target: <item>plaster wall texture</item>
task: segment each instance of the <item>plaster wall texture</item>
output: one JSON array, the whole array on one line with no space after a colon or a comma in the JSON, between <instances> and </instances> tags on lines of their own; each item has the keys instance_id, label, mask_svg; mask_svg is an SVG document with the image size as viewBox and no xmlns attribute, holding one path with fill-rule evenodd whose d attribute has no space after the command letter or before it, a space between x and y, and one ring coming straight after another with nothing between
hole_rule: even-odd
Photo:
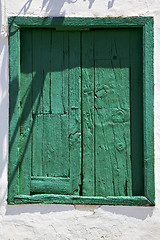
<instances>
[{"instance_id":1,"label":"plaster wall texture","mask_svg":"<svg viewBox=\"0 0 160 240\"><path fill-rule=\"evenodd\" d=\"M46 240L50 239L61 240L86 240L92 239L123 240L131 239L142 240L159 240L160 236L160 107L160 76L159 72L160 66L160 60L159 56L160 50L160 7L159 0L88 0L9 0L0 0L0 88L0 240L24 240L35 239ZM154 82L155 86L154 101L155 123L155 176L156 198L156 207L112 206L88 206L51 204L23 205L7 206L7 176L8 154L8 83L9 79L8 70L8 40L6 32L7 20L8 16L19 16L17 15L26 16L80 16L84 17L115 16L154 16Z\"/></svg>"}]
</instances>

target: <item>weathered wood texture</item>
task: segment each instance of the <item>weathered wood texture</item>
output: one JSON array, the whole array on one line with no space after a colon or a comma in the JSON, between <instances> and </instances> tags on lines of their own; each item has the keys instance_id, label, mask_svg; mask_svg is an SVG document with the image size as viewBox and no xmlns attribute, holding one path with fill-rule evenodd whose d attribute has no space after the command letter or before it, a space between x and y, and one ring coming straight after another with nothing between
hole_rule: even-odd
<instances>
[{"instance_id":1,"label":"weathered wood texture","mask_svg":"<svg viewBox=\"0 0 160 240\"><path fill-rule=\"evenodd\" d=\"M108 30L107 32L103 31L99 31L96 35L95 44L95 146L96 178L96 194L103 196L117 196L132 195L131 174L130 149L130 92L129 88L130 80L129 68L131 67L129 63L129 30ZM101 49L99 47L101 43Z\"/></svg>"},{"instance_id":2,"label":"weathered wood texture","mask_svg":"<svg viewBox=\"0 0 160 240\"><path fill-rule=\"evenodd\" d=\"M112 196L104 197L89 197L68 195L46 194L42 194L40 195L36 194L31 196L27 195L23 195L15 196L15 203L18 204L37 203L54 203L81 204L90 204L98 205L102 204L113 205L138 205L140 206L147 205L145 206L152 205L152 204L146 197L142 196L131 196L133 197L127 196L120 196L116 197Z\"/></svg>"},{"instance_id":3,"label":"weathered wood texture","mask_svg":"<svg viewBox=\"0 0 160 240\"><path fill-rule=\"evenodd\" d=\"M143 91L144 89L143 96L143 125L144 133L143 131L144 138L143 142L144 150L143 154L144 162L144 195L148 198L154 203L155 196L154 177L154 122L154 97L153 99L154 93L154 83L153 78L154 80L153 60L154 44L153 37L154 39L153 21L149 21L144 27L144 32L143 39L145 43L143 50L146 56L144 61L143 62Z\"/></svg>"},{"instance_id":4,"label":"weathered wood texture","mask_svg":"<svg viewBox=\"0 0 160 240\"><path fill-rule=\"evenodd\" d=\"M82 195L87 196L94 196L95 194L95 163L94 159L95 155L94 142L95 139L94 132L95 121L94 116L94 95L95 83L95 79L94 58L94 32L82 32L82 88L82 170L83 174L82 189Z\"/></svg>"},{"instance_id":5,"label":"weathered wood texture","mask_svg":"<svg viewBox=\"0 0 160 240\"><path fill-rule=\"evenodd\" d=\"M134 177L133 181L142 182L142 190L143 186L142 156L139 156L139 144L142 152L142 96L142 70L137 66L142 66L141 50L142 48L141 31L133 30L100 30L85 32L79 32L57 31L49 29L21 30L21 44L23 51L21 51L21 79L20 83L21 111L21 129L20 152L23 157L21 168L20 180L25 179L28 174L22 170L30 171L30 167L25 167L31 158L32 176L55 177L70 177L72 187L68 193L90 196L132 196L131 141L130 121L132 127L132 146L133 150L132 163ZM35 192L44 193L46 188L43 179L38 179ZM25 192L22 180L21 189ZM133 115L131 122L130 118L130 111ZM82 165L80 162L82 150ZM81 84L82 86L82 100L81 97ZM32 157L31 154L31 143L32 145ZM80 137L82 132L82 142ZM81 183L81 192L79 186ZM80 181L80 173L82 183ZM137 184L133 184L137 188Z\"/></svg>"},{"instance_id":6,"label":"weathered wood texture","mask_svg":"<svg viewBox=\"0 0 160 240\"><path fill-rule=\"evenodd\" d=\"M9 52L10 56L12 56L9 60L10 68L10 72L11 76L9 84L9 103L10 101L9 110L9 122L10 126L9 131L9 153L10 155L8 173L8 200L9 202L13 202L14 197L19 191L19 178L18 174L19 162L19 150L18 148L20 132L19 112L20 98L19 94L20 72L20 68L19 61L16 59L20 60L20 32L14 27L10 30L10 35L11 33L12 37L10 40L10 44L11 48L9 48Z\"/></svg>"},{"instance_id":7,"label":"weathered wood texture","mask_svg":"<svg viewBox=\"0 0 160 240\"><path fill-rule=\"evenodd\" d=\"M44 18L40 17L10 17L9 19L9 23L10 25L14 24L15 26L28 27L56 27L61 28L66 30L67 26L69 28L77 29L79 28L96 27L100 28L100 27L105 28L130 27L138 27L146 25L149 22L153 23L153 17L94 17L96 18L90 17L85 18L83 17L67 17L69 18L61 17L53 17L55 18L48 17Z\"/></svg>"},{"instance_id":8,"label":"weathered wood texture","mask_svg":"<svg viewBox=\"0 0 160 240\"><path fill-rule=\"evenodd\" d=\"M20 163L19 176L19 190L20 194L30 194L30 178L31 170L32 148L32 131L33 127L32 116L32 110L31 112L32 106L32 57L31 59L32 53L32 31L30 30L26 30L25 34L21 34L21 45L25 44L25 48L21 48L21 62L20 89L20 128L19 151L19 159Z\"/></svg>"},{"instance_id":9,"label":"weathered wood texture","mask_svg":"<svg viewBox=\"0 0 160 240\"><path fill-rule=\"evenodd\" d=\"M83 125L83 182L82 189L84 195L110 196L119 195L132 195L131 174L130 151L130 104L129 87L130 77L128 67L123 65L122 61L129 62L129 31L125 30L126 31L109 30L105 31L99 30L100 31L83 32L82 35L82 113L83 117L82 121ZM119 39L123 41L125 40L125 44L118 47ZM124 146L121 150L117 149L119 144ZM116 112L120 113L116 119ZM125 45L125 49L120 49ZM121 60L122 65L119 64ZM123 114L124 111L128 112Z\"/></svg>"},{"instance_id":10,"label":"weathered wood texture","mask_svg":"<svg viewBox=\"0 0 160 240\"><path fill-rule=\"evenodd\" d=\"M143 35L147 42L150 36L148 30L152 26L145 23L151 22L151 18L134 18L134 26L145 26L146 32L145 35L142 28L127 28L115 29L114 26L133 26L130 18L108 20L103 18L96 19L86 18L86 26L99 28L83 29L84 22L77 18L72 22L68 19L58 18L53 20L45 19L44 24L46 28L27 28L34 25L31 17L25 24L22 18L10 18L11 25L14 21L16 26L11 28L10 43L10 53L12 57L10 61L10 153L9 180L9 203L44 202L98 204L154 204L153 178L153 146L149 145L151 153L147 151L148 139L152 140L153 134L153 126L150 127L152 112L149 116L147 105L151 107L151 102L146 101L147 97L152 98L151 88L146 71L150 76L153 71L149 66L145 57L143 61L143 50L147 48L144 41L143 49ZM39 18L35 18L37 27L42 24ZM21 50L12 47L15 40ZM151 128L149 134L145 133L147 125ZM16 24L27 27L20 30ZM69 26L70 30L61 28ZM151 184L146 177L150 176ZM55 24L55 28L47 28ZM150 171L148 163L152 163ZM75 25L82 29L75 29ZM150 52L151 58L154 52ZM12 67L15 60L15 68ZM106 29L107 23L110 28Z\"/></svg>"},{"instance_id":11,"label":"weathered wood texture","mask_svg":"<svg viewBox=\"0 0 160 240\"><path fill-rule=\"evenodd\" d=\"M29 176L28 179L32 176L31 181L31 193L43 193L47 192L69 194L73 193L78 194L79 190L81 167L80 149L81 147L81 98L80 78L81 74L80 61L80 33L57 32L50 29L35 29L33 30L21 30L21 47L24 51L21 51L21 79L20 83L21 109L21 134L20 151L23 158L22 170L29 171L25 177ZM54 181L46 180L53 176ZM32 165L32 169L30 170L28 163ZM70 181L65 181L66 176ZM23 183L21 188L25 190ZM51 183L55 182L51 188ZM32 144L32 154L31 151L31 142ZM48 181L48 187L45 186ZM27 41L23 41L26 37Z\"/></svg>"}]
</instances>

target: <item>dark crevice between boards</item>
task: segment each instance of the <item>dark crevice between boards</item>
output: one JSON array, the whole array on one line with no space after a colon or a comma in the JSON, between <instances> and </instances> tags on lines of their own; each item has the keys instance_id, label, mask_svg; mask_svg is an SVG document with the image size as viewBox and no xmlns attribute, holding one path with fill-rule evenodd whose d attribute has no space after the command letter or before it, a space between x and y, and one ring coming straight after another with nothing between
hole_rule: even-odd
<instances>
[{"instance_id":1,"label":"dark crevice between boards","mask_svg":"<svg viewBox=\"0 0 160 240\"><path fill-rule=\"evenodd\" d=\"M83 196L83 181L84 175L83 177L83 172L81 170L80 178L79 191L79 196Z\"/></svg>"},{"instance_id":2,"label":"dark crevice between boards","mask_svg":"<svg viewBox=\"0 0 160 240\"><path fill-rule=\"evenodd\" d=\"M80 49L81 53L80 51L81 56L80 60L81 74L81 171L80 176L79 195L82 196L83 194L83 178L84 180L83 171L83 113L82 108L83 110L82 97L82 92L83 88L82 83L83 79L82 78L82 33L80 33L80 45L81 45L80 47L81 51Z\"/></svg>"},{"instance_id":3,"label":"dark crevice between boards","mask_svg":"<svg viewBox=\"0 0 160 240\"><path fill-rule=\"evenodd\" d=\"M131 146L130 150L130 154L131 168L131 174L132 180L131 178L132 184L132 196L133 194L133 176L132 172L133 174L133 170L132 155L132 127L131 120L132 114L131 107L130 108L130 146ZM130 78L129 83L129 90L130 106L131 106L131 76L132 78L131 73L131 66L129 69L129 80ZM129 60L131 63L131 48L129 48ZM129 43L131 46L131 33L129 30Z\"/></svg>"},{"instance_id":4,"label":"dark crevice between boards","mask_svg":"<svg viewBox=\"0 0 160 240\"><path fill-rule=\"evenodd\" d=\"M52 33L51 31L50 42L50 50L51 48L50 55L50 68L51 66L51 61L52 63L51 59L52 45ZM51 95L52 90L51 87L52 87L51 80L51 71L49 72L50 76L50 87L49 91L50 97ZM50 98L50 104L49 102L50 106L50 114L52 114L51 103L51 97Z\"/></svg>"},{"instance_id":5,"label":"dark crevice between boards","mask_svg":"<svg viewBox=\"0 0 160 240\"><path fill-rule=\"evenodd\" d=\"M129 51L129 61L131 62L131 66L133 66L129 68L129 76L130 82L129 80L130 87L129 85L130 91L130 125L131 139L130 137L131 145L131 152L130 156L131 160L132 182L132 196L144 196L144 160L143 162L144 156L144 136L142 132L141 131L142 128L144 128L143 123L144 120L142 115L143 111L143 81L142 83L143 75L143 68L141 70L138 78L137 83L139 79L139 86L137 86L136 92L138 93L139 90L138 87L141 89L141 93L139 93L138 98L139 100L137 105L136 99L137 95L135 97L135 90L133 93L133 86L135 89L135 84L134 80L135 78L134 74L137 66L137 63L134 62L133 57L133 45L135 40L133 37L133 31L134 30L130 29L129 42L130 46ZM138 44L142 46L142 36L143 38L142 32L140 33L141 29L134 28L139 32L137 38L140 40ZM143 48L141 48L140 56L138 60L141 65L143 66ZM136 130L134 125L135 119L137 115L138 115L140 120L142 121L138 121L137 128ZM141 110L139 111L139 115L137 113L137 107L138 109L140 105ZM140 153L137 153L137 149L141 149ZM134 134L139 133L138 137ZM138 148L134 148L136 144ZM140 144L137 145L137 140ZM141 126L141 130L140 128L139 126Z\"/></svg>"},{"instance_id":6,"label":"dark crevice between boards","mask_svg":"<svg viewBox=\"0 0 160 240\"><path fill-rule=\"evenodd\" d=\"M95 93L96 95L95 86L95 65L96 67L95 58L95 49L96 51L95 42L95 33L93 33L93 56L94 62L93 60L94 75L94 82L93 86L94 96L94 101L93 99L94 103L93 121L94 133L93 131L94 137L94 160L93 158L94 164L93 162L94 166L93 169L94 167L94 195L96 196L97 187L96 180L96 170L97 172L96 165L96 150L95 141L96 143L95 138L96 140L95 133L95 104L96 106L95 101Z\"/></svg>"},{"instance_id":7,"label":"dark crevice between boards","mask_svg":"<svg viewBox=\"0 0 160 240\"><path fill-rule=\"evenodd\" d=\"M34 69L33 64L33 45L32 43L31 52L31 58L32 64L31 62L32 74L32 81L33 79L33 67ZM32 132L31 141L31 157L33 160L33 134ZM33 106L33 85L32 87L33 82L31 85L31 103ZM31 110L32 114L33 124L34 126L35 121L35 117L37 117L33 115L33 107ZM31 176L32 176L34 175L33 170L33 161L31 161ZM31 38L33 42L33 33L31 30ZM20 58L21 60L21 57Z\"/></svg>"}]
</instances>

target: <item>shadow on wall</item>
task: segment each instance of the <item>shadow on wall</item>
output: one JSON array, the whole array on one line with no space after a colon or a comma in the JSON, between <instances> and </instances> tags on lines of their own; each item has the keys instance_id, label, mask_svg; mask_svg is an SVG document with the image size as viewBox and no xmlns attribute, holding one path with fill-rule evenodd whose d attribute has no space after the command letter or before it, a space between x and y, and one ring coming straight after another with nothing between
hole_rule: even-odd
<instances>
[{"instance_id":1,"label":"shadow on wall","mask_svg":"<svg viewBox=\"0 0 160 240\"><path fill-rule=\"evenodd\" d=\"M60 1L54 0L43 0L41 8L41 12L42 11L46 10L45 11L49 17L49 15L63 16L65 15L65 11L61 12L61 10L63 6L65 3L72 4L76 3L78 1L76 0L58 0ZM24 5L19 12L18 16L19 15L22 13L26 14L31 5L31 4L33 0L28 0ZM93 3L96 0L88 0L89 2L89 8L91 8ZM85 1L87 0L82 0Z\"/></svg>"},{"instance_id":2,"label":"shadow on wall","mask_svg":"<svg viewBox=\"0 0 160 240\"><path fill-rule=\"evenodd\" d=\"M63 6L65 3L72 4L76 3L78 1L76 0L58 0L60 1L54 0L43 0L41 10L44 10L45 8L45 12L49 14L50 15L54 14L55 15L59 16L63 16L65 15L65 11L61 12L61 10Z\"/></svg>"},{"instance_id":3,"label":"shadow on wall","mask_svg":"<svg viewBox=\"0 0 160 240\"><path fill-rule=\"evenodd\" d=\"M131 206L104 206L106 205L103 206L100 208L107 212L113 213L117 215L122 215L133 218L144 220L148 217L152 217L154 209L154 207L139 207L135 206L129 207Z\"/></svg>"},{"instance_id":4,"label":"shadow on wall","mask_svg":"<svg viewBox=\"0 0 160 240\"><path fill-rule=\"evenodd\" d=\"M43 10L46 6L46 12L50 13L51 14L56 14L60 13L60 11L66 1L69 4L73 4L77 2L77 0L59 0L57 3L57 0L43 0L42 7ZM116 0L108 0L108 9L112 8L115 1ZM82 0L84 1L88 1L89 3L89 4L88 8L91 9L93 4L95 0ZM65 12L62 12L60 15L64 16Z\"/></svg>"},{"instance_id":5,"label":"shadow on wall","mask_svg":"<svg viewBox=\"0 0 160 240\"><path fill-rule=\"evenodd\" d=\"M32 0L28 0L24 5L20 11L19 14L23 11L25 13L26 13L30 6L32 2Z\"/></svg>"},{"instance_id":6,"label":"shadow on wall","mask_svg":"<svg viewBox=\"0 0 160 240\"><path fill-rule=\"evenodd\" d=\"M142 220L152 217L154 209L153 207L149 207L119 206L106 206L104 205L100 207L99 205L88 206L86 205L62 205L64 204L59 205L55 204L39 205L35 204L32 205L28 204L30 205L8 206L7 205L6 211L6 215L16 215L24 213L31 213L31 214L39 212L41 214L47 214L52 212L56 212L73 211L74 209L80 211L89 212L87 211L95 213L95 211L97 212L99 208L104 211L105 214L110 213L114 214Z\"/></svg>"},{"instance_id":7,"label":"shadow on wall","mask_svg":"<svg viewBox=\"0 0 160 240\"><path fill-rule=\"evenodd\" d=\"M62 8L66 1L69 4L73 4L77 2L77 0L59 0L57 3L57 0L43 0L42 7L42 11L46 6L46 12L50 14L54 14L58 15L59 14L63 16L64 16L65 12L60 13L61 8ZM89 2L89 4L88 8L91 9L93 4L95 0L83 0L84 2L87 1ZM114 0L111 1L114 2ZM113 7L113 4L112 5Z\"/></svg>"},{"instance_id":8,"label":"shadow on wall","mask_svg":"<svg viewBox=\"0 0 160 240\"><path fill-rule=\"evenodd\" d=\"M6 53L7 49L7 41L1 38L1 34L0 37L0 90L1 94L0 99L0 179L2 179L2 175L6 175L4 171L4 170L7 166L8 162L7 161L7 152L6 147L8 139L7 140L8 124L8 79L6 74L7 62L7 57ZM0 191L0 205L5 200L7 191L6 188L6 187L3 182L1 182L1 186L2 188ZM0 35L2 30L1 28L2 26L2 5L1 0L0 1Z\"/></svg>"},{"instance_id":9,"label":"shadow on wall","mask_svg":"<svg viewBox=\"0 0 160 240\"><path fill-rule=\"evenodd\" d=\"M115 1L116 0L109 0L108 3L108 9L112 8Z\"/></svg>"},{"instance_id":10,"label":"shadow on wall","mask_svg":"<svg viewBox=\"0 0 160 240\"><path fill-rule=\"evenodd\" d=\"M61 10L64 4L66 3L70 4L74 4L79 0L58 0L60 1L54 0L43 0L41 8L41 11L45 10L45 12L49 15L59 16L63 16L65 15L65 11L61 12ZM18 15L22 13L26 14L31 5L31 4L33 0L28 0L20 10ZM108 0L108 9L112 8L114 4L115 0ZM84 2L86 1L90 2L89 3L88 9L91 9L93 4L95 0L83 0Z\"/></svg>"},{"instance_id":11,"label":"shadow on wall","mask_svg":"<svg viewBox=\"0 0 160 240\"><path fill-rule=\"evenodd\" d=\"M1 7L2 3L1 5L1 0L0 1L0 34L1 32L2 19L2 5Z\"/></svg>"}]
</instances>

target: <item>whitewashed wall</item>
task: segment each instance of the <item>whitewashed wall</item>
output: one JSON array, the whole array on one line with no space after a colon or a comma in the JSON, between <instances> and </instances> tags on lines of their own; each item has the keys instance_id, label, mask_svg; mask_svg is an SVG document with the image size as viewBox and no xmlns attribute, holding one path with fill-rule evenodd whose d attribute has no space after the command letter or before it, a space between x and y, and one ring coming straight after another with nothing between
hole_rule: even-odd
<instances>
[{"instance_id":1,"label":"whitewashed wall","mask_svg":"<svg viewBox=\"0 0 160 240\"><path fill-rule=\"evenodd\" d=\"M127 240L151 240L160 239L160 0L27 0L0 0L0 93L0 240L9 240L38 239L55 240L78 240L99 239L116 240L120 239ZM8 206L6 201L7 197L7 176L8 154L8 80L8 41L6 33L7 23L7 17L16 15L29 16L89 16L93 17L106 16L154 16L155 23L154 26L155 30L154 39L155 44L154 53L154 66L155 96L154 100L155 108L155 173L156 195L156 207L100 206L94 206L52 205L22 205Z\"/></svg>"}]
</instances>

